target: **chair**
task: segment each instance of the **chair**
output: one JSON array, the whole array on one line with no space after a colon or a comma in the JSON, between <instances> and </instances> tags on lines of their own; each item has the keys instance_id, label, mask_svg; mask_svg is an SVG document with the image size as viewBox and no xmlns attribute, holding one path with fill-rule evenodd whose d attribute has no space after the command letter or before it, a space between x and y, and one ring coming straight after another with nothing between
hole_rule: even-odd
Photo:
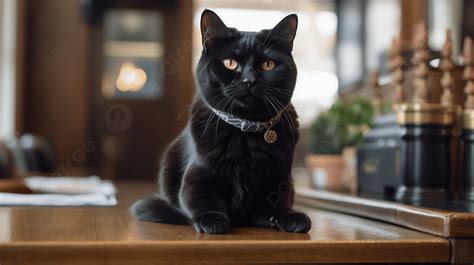
<instances>
[{"instance_id":1,"label":"chair","mask_svg":"<svg viewBox=\"0 0 474 265\"><path fill-rule=\"evenodd\" d=\"M12 165L11 156L8 150L3 142L0 142L0 179L12 178Z\"/></svg>"},{"instance_id":2,"label":"chair","mask_svg":"<svg viewBox=\"0 0 474 265\"><path fill-rule=\"evenodd\" d=\"M19 145L22 150L26 160L27 170L31 172L52 172L54 168L54 153L51 144L44 137L36 136L32 134L25 134L19 138Z\"/></svg>"}]
</instances>

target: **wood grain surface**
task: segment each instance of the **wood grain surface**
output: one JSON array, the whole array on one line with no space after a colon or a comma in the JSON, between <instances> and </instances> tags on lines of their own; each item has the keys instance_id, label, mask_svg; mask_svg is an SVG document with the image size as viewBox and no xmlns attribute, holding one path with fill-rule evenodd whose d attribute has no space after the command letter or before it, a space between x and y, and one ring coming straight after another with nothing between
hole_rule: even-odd
<instances>
[{"instance_id":1,"label":"wood grain surface","mask_svg":"<svg viewBox=\"0 0 474 265\"><path fill-rule=\"evenodd\" d=\"M316 190L301 187L296 189L296 194L295 201L300 204L317 207L317 208L351 214L383 221L439 236L447 238L460 237L469 237L474 238L474 213L449 211L436 209L406 205L398 203L386 201L356 197L356 196Z\"/></svg>"},{"instance_id":2,"label":"wood grain surface","mask_svg":"<svg viewBox=\"0 0 474 265\"><path fill-rule=\"evenodd\" d=\"M472 239L451 239L450 242L451 242L452 250L451 258L450 262L458 264L461 263L467 264L468 263L472 264L474 260L474 240Z\"/></svg>"},{"instance_id":3,"label":"wood grain surface","mask_svg":"<svg viewBox=\"0 0 474 265\"><path fill-rule=\"evenodd\" d=\"M257 228L243 228L233 229L229 235L209 235L196 233L190 226L169 225L144 222L133 219L127 210L131 203L139 197L151 194L155 188L155 183L119 183L119 206L112 207L0 207L0 264L172 264L176 263L193 264L214 262L219 263L280 263L349 262L447 262L449 258L449 240L386 223L328 211L298 207L308 213L313 223L313 227L308 234L296 234Z\"/></svg>"}]
</instances>

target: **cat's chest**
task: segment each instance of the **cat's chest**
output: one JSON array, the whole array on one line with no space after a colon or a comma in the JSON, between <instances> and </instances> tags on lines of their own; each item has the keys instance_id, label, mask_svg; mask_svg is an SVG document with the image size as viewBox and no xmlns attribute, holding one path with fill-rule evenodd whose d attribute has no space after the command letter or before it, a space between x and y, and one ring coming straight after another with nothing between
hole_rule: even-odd
<instances>
[{"instance_id":1,"label":"cat's chest","mask_svg":"<svg viewBox=\"0 0 474 265\"><path fill-rule=\"evenodd\" d=\"M268 172L271 165L278 162L279 158L275 154L279 152L277 144L270 144L265 142L263 138L263 134L257 133L253 133L250 135L243 135L245 136L231 134L217 147L218 151L215 155L215 159L220 162L223 167L227 170L233 171L234 174L239 173L239 175L244 174L264 174Z\"/></svg>"},{"instance_id":2,"label":"cat's chest","mask_svg":"<svg viewBox=\"0 0 474 265\"><path fill-rule=\"evenodd\" d=\"M243 132L227 124L221 123L215 130L203 132L196 130L200 127L195 127L193 134L199 139L194 142L197 144L197 150L199 157L209 165L208 169L214 174L228 178L247 178L251 176L261 179L277 174L286 174L291 165L294 145L289 138L289 134L284 132L280 126L275 126L274 129L278 133L278 137L275 142L269 143L265 140L265 132Z\"/></svg>"},{"instance_id":3,"label":"cat's chest","mask_svg":"<svg viewBox=\"0 0 474 265\"><path fill-rule=\"evenodd\" d=\"M273 143L267 143L264 139L263 133L250 133L221 131L217 139L207 138L208 142L202 142L201 149L202 155L205 155L205 161L209 164L208 171L220 181L225 181L224 187L228 187L228 201L231 213L236 216L246 216L246 211L250 209L255 195L262 187L266 187L287 177L291 166L291 161L290 156L292 156L291 146L285 143L283 138L279 139Z\"/></svg>"},{"instance_id":4,"label":"cat's chest","mask_svg":"<svg viewBox=\"0 0 474 265\"><path fill-rule=\"evenodd\" d=\"M279 164L275 157L272 157L272 153L275 146L266 146L257 137L241 137L235 136L229 137L221 147L215 158L216 163L213 163L218 171L216 173L218 176L226 179L229 186L229 197L230 211L237 216L243 214L250 206L254 196L261 186L268 182L271 175L271 171L272 165Z\"/></svg>"}]
</instances>

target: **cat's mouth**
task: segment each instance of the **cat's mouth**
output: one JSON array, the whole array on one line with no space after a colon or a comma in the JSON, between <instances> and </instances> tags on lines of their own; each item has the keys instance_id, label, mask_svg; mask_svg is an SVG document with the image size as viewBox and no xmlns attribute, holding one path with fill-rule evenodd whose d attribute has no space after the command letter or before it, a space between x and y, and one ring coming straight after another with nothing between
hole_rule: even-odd
<instances>
[{"instance_id":1,"label":"cat's mouth","mask_svg":"<svg viewBox=\"0 0 474 265\"><path fill-rule=\"evenodd\" d=\"M247 92L247 93L240 95L235 98L235 103L239 105L241 107L247 108L251 108L259 105L262 104L262 99L260 95L255 93L253 93L250 91Z\"/></svg>"}]
</instances>

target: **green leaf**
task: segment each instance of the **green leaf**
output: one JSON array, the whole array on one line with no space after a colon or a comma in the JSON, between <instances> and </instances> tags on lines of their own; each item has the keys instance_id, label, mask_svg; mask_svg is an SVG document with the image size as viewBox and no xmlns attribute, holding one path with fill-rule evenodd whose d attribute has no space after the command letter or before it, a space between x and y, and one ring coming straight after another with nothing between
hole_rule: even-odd
<instances>
[{"instance_id":1,"label":"green leaf","mask_svg":"<svg viewBox=\"0 0 474 265\"><path fill-rule=\"evenodd\" d=\"M321 113L311 126L310 137L310 149L312 153L321 154L340 154L345 147L358 144L362 141L364 132L371 126L373 114L373 108L370 102L364 98L360 97L350 104L346 104L341 101L337 101L328 111Z\"/></svg>"}]
</instances>

